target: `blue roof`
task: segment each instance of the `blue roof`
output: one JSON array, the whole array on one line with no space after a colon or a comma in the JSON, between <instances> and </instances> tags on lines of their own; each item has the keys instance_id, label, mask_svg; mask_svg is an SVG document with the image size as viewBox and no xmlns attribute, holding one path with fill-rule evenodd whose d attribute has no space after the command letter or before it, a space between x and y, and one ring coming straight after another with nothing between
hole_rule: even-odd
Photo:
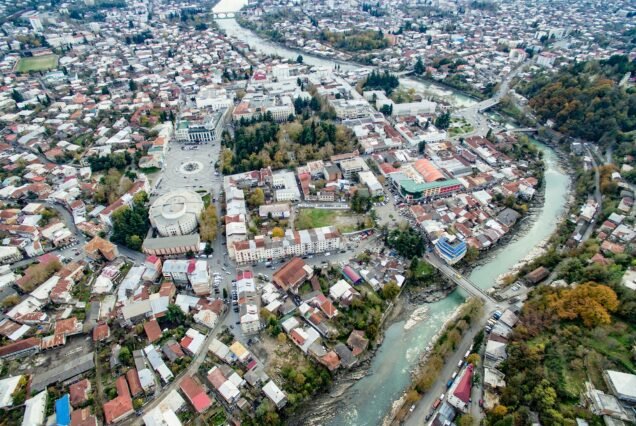
<instances>
[{"instance_id":1,"label":"blue roof","mask_svg":"<svg viewBox=\"0 0 636 426\"><path fill-rule=\"evenodd\" d=\"M449 259L456 259L461 257L465 254L467 250L467 246L465 242L460 239L456 239L454 243L452 243L445 237L441 237L436 244L437 249L445 256Z\"/></svg>"},{"instance_id":2,"label":"blue roof","mask_svg":"<svg viewBox=\"0 0 636 426\"><path fill-rule=\"evenodd\" d=\"M70 399L69 394L65 394L55 402L56 423L59 426L66 426L70 425L71 421L71 414Z\"/></svg>"}]
</instances>

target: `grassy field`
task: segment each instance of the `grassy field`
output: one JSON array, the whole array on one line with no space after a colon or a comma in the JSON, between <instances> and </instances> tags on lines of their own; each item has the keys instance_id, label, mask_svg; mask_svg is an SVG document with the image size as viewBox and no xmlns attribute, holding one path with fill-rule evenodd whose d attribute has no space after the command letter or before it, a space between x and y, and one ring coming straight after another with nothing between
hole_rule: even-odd
<instances>
[{"instance_id":1,"label":"grassy field","mask_svg":"<svg viewBox=\"0 0 636 426\"><path fill-rule=\"evenodd\" d=\"M315 209L300 209L295 221L295 229L300 230L328 226L336 226L340 232L351 232L360 229L358 224L363 224L363 226L371 226L365 216L353 214L349 211L337 210Z\"/></svg>"},{"instance_id":2,"label":"grassy field","mask_svg":"<svg viewBox=\"0 0 636 426\"><path fill-rule=\"evenodd\" d=\"M301 209L296 220L296 228L300 230L305 229L327 226L334 224L341 212L335 210L317 209Z\"/></svg>"},{"instance_id":3,"label":"grassy field","mask_svg":"<svg viewBox=\"0 0 636 426\"><path fill-rule=\"evenodd\" d=\"M52 55L47 55L35 57L25 57L20 59L16 69L17 72L22 72L39 71L52 69L57 67L58 63L58 56L51 54Z\"/></svg>"}]
</instances>

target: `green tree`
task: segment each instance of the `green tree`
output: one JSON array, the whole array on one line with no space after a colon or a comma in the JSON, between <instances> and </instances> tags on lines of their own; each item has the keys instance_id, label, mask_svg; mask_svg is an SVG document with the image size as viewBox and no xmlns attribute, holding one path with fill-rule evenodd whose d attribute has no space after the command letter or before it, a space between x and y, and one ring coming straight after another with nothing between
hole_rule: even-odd
<instances>
[{"instance_id":1,"label":"green tree","mask_svg":"<svg viewBox=\"0 0 636 426\"><path fill-rule=\"evenodd\" d=\"M418 57L416 62L414 66L414 73L418 75L422 75L425 71L425 68L422 60L421 57Z\"/></svg>"},{"instance_id":2,"label":"green tree","mask_svg":"<svg viewBox=\"0 0 636 426\"><path fill-rule=\"evenodd\" d=\"M132 365L132 355L130 350L127 346L123 346L120 350L118 357L120 362L125 365L128 366Z\"/></svg>"},{"instance_id":3,"label":"green tree","mask_svg":"<svg viewBox=\"0 0 636 426\"><path fill-rule=\"evenodd\" d=\"M400 289L396 283L392 281L388 283L382 288L382 295L385 300L393 300L399 293Z\"/></svg>"},{"instance_id":4,"label":"green tree","mask_svg":"<svg viewBox=\"0 0 636 426\"><path fill-rule=\"evenodd\" d=\"M265 200L265 198L264 191L260 188L256 188L256 189L252 191L248 198L248 203L252 209L260 206L264 204Z\"/></svg>"},{"instance_id":5,"label":"green tree","mask_svg":"<svg viewBox=\"0 0 636 426\"><path fill-rule=\"evenodd\" d=\"M386 238L386 242L388 246L396 250L398 254L409 259L422 256L425 249L425 243L421 235L416 231L411 228L407 228L403 230L397 229L391 231Z\"/></svg>"},{"instance_id":6,"label":"green tree","mask_svg":"<svg viewBox=\"0 0 636 426\"><path fill-rule=\"evenodd\" d=\"M142 247L143 240L137 235L132 235L127 240L127 246L132 249L135 250L140 251Z\"/></svg>"},{"instance_id":7,"label":"green tree","mask_svg":"<svg viewBox=\"0 0 636 426\"><path fill-rule=\"evenodd\" d=\"M129 86L129 90L134 92L135 91L138 89L137 84L134 80L130 79L128 84Z\"/></svg>"},{"instance_id":8,"label":"green tree","mask_svg":"<svg viewBox=\"0 0 636 426\"><path fill-rule=\"evenodd\" d=\"M20 103L24 101L24 98L22 94L15 89L13 89L11 95L12 99L17 103Z\"/></svg>"},{"instance_id":9,"label":"green tree","mask_svg":"<svg viewBox=\"0 0 636 426\"><path fill-rule=\"evenodd\" d=\"M149 230L148 210L145 204L147 200L147 194L143 191L134 195L132 207L125 206L115 211L112 215L113 231L111 240L117 243L123 244L135 250L139 250L143 239Z\"/></svg>"},{"instance_id":10,"label":"green tree","mask_svg":"<svg viewBox=\"0 0 636 426\"><path fill-rule=\"evenodd\" d=\"M296 59L296 62L299 64L303 64L303 62L304 60L302 55L298 55Z\"/></svg>"},{"instance_id":11,"label":"green tree","mask_svg":"<svg viewBox=\"0 0 636 426\"><path fill-rule=\"evenodd\" d=\"M469 414L462 414L459 418L457 422L457 426L473 426L475 423L475 419Z\"/></svg>"},{"instance_id":12,"label":"green tree","mask_svg":"<svg viewBox=\"0 0 636 426\"><path fill-rule=\"evenodd\" d=\"M445 111L445 112L438 116L435 121L435 126L440 129L448 129L450 125L451 117L450 113L449 111Z\"/></svg>"},{"instance_id":13,"label":"green tree","mask_svg":"<svg viewBox=\"0 0 636 426\"><path fill-rule=\"evenodd\" d=\"M398 77L386 71L383 73L374 70L369 75L363 84L363 88L370 90L384 90L387 96L391 94L393 90L399 86L399 81Z\"/></svg>"},{"instance_id":14,"label":"green tree","mask_svg":"<svg viewBox=\"0 0 636 426\"><path fill-rule=\"evenodd\" d=\"M166 314L166 319L170 322L174 324L182 324L185 320L185 315L183 311L182 311L180 307L174 304L169 304Z\"/></svg>"}]
</instances>

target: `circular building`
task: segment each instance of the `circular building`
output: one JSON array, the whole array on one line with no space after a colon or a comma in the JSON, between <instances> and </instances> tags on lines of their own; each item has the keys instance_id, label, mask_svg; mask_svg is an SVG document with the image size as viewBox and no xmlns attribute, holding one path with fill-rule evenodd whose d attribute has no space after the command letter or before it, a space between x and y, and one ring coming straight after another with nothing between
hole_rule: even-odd
<instances>
[{"instance_id":1,"label":"circular building","mask_svg":"<svg viewBox=\"0 0 636 426\"><path fill-rule=\"evenodd\" d=\"M169 236L186 235L196 230L198 223L198 218L204 207L204 204L200 195L195 192L187 190L177 190L165 194L156 199L150 208L149 213L149 219L153 227L157 230L160 235L165 237Z\"/></svg>"}]
</instances>

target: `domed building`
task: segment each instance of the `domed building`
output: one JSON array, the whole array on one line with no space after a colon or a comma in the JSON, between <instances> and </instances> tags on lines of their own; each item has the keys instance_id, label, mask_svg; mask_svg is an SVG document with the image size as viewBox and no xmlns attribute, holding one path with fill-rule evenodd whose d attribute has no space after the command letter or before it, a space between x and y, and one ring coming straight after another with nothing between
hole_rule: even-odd
<instances>
[{"instance_id":1,"label":"domed building","mask_svg":"<svg viewBox=\"0 0 636 426\"><path fill-rule=\"evenodd\" d=\"M178 190L164 194L154 201L149 211L149 218L150 222L160 235L164 237L183 235L189 234L195 231L198 225L198 218L204 207L203 201L200 195L195 192L187 190Z\"/></svg>"}]
</instances>

